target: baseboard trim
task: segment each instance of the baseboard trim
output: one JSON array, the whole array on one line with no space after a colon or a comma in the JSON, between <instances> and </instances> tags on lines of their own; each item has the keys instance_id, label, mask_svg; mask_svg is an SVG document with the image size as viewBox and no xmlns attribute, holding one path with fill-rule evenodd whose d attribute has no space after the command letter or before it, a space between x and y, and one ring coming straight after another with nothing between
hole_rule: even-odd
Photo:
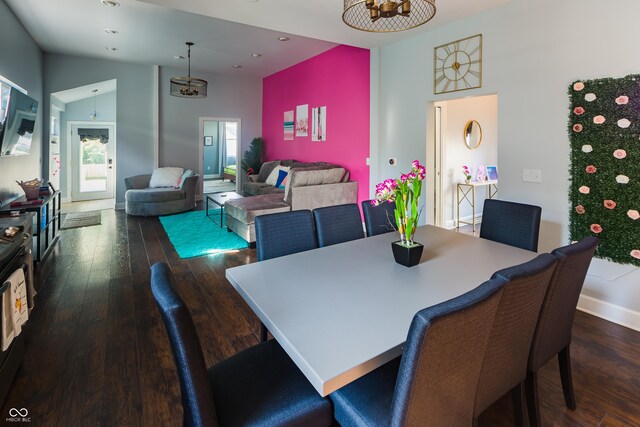
<instances>
[{"instance_id":1,"label":"baseboard trim","mask_svg":"<svg viewBox=\"0 0 640 427\"><path fill-rule=\"evenodd\" d=\"M115 203L115 210L124 210L125 208L125 202Z\"/></svg>"},{"instance_id":2,"label":"baseboard trim","mask_svg":"<svg viewBox=\"0 0 640 427\"><path fill-rule=\"evenodd\" d=\"M640 313L635 311L582 294L579 299L577 308L581 311L601 318L626 327L640 332Z\"/></svg>"}]
</instances>

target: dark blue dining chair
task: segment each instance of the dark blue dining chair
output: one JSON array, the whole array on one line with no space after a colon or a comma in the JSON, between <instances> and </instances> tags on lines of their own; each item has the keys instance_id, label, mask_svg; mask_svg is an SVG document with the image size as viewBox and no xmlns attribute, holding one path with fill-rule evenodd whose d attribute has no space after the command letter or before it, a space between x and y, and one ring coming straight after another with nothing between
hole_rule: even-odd
<instances>
[{"instance_id":1,"label":"dark blue dining chair","mask_svg":"<svg viewBox=\"0 0 640 427\"><path fill-rule=\"evenodd\" d=\"M395 209L395 202L390 203L384 202L376 206L372 205L370 200L366 200L361 203L364 216L365 226L368 237L395 231L397 230L394 211Z\"/></svg>"},{"instance_id":2,"label":"dark blue dining chair","mask_svg":"<svg viewBox=\"0 0 640 427\"><path fill-rule=\"evenodd\" d=\"M310 210L298 210L286 212L262 215L255 217L256 246L258 261L262 261L287 255L317 248L317 244L315 235L313 218Z\"/></svg>"},{"instance_id":3,"label":"dark blue dining chair","mask_svg":"<svg viewBox=\"0 0 640 427\"><path fill-rule=\"evenodd\" d=\"M541 217L541 208L538 206L492 199L485 199L484 203L481 226L479 237L532 251L537 252Z\"/></svg>"},{"instance_id":4,"label":"dark blue dining chair","mask_svg":"<svg viewBox=\"0 0 640 427\"><path fill-rule=\"evenodd\" d=\"M274 339L247 349L221 362L207 370L198 335L188 309L173 287L170 269L165 263L157 263L151 267L151 289L161 313L170 342L179 378L185 426L235 426L246 425L287 426L292 425L329 426L332 422L331 405L329 400L320 396Z\"/></svg>"},{"instance_id":5,"label":"dark blue dining chair","mask_svg":"<svg viewBox=\"0 0 640 427\"><path fill-rule=\"evenodd\" d=\"M373 371L361 378L336 391L329 396L334 405L334 418L343 426L456 426L471 425L473 418L474 400L483 357L506 279L489 280L471 291L458 297L418 312L411 323L402 356Z\"/></svg>"},{"instance_id":6,"label":"dark blue dining chair","mask_svg":"<svg viewBox=\"0 0 640 427\"><path fill-rule=\"evenodd\" d=\"M527 372L527 363L533 337L541 307L551 278L556 267L557 261L555 255L543 254L528 262L501 270L493 274L492 279L507 279L499 305L482 366L476 397L474 415L475 419L486 409L504 395L511 391L513 400L516 426L525 426L524 399L524 385Z\"/></svg>"},{"instance_id":7,"label":"dark blue dining chair","mask_svg":"<svg viewBox=\"0 0 640 427\"><path fill-rule=\"evenodd\" d=\"M573 322L578 301L592 258L599 243L599 238L588 236L576 243L556 249L551 253L558 258L558 265L549 285L540 313L535 332L529 356L526 384L526 394L530 426L541 426L539 404L537 388L537 371L557 354L561 379L566 406L572 410L576 410L576 404L572 380L570 357L570 347Z\"/></svg>"},{"instance_id":8,"label":"dark blue dining chair","mask_svg":"<svg viewBox=\"0 0 640 427\"><path fill-rule=\"evenodd\" d=\"M262 215L255 217L256 246L258 261L262 261L309 250L317 248L317 245L312 214L310 210L297 210L286 212ZM261 321L260 334L260 341L265 342L268 338L268 329Z\"/></svg>"},{"instance_id":9,"label":"dark blue dining chair","mask_svg":"<svg viewBox=\"0 0 640 427\"><path fill-rule=\"evenodd\" d=\"M319 247L323 247L358 239L365 238L359 209L357 204L347 204L330 206L314 209L313 213L318 242Z\"/></svg>"}]
</instances>

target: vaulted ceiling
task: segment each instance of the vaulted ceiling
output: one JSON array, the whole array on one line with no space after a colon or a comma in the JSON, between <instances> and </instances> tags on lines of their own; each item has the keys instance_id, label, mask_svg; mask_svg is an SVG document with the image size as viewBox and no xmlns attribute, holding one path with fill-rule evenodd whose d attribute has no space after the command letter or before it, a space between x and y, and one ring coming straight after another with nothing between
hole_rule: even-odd
<instances>
[{"instance_id":1,"label":"vaulted ceiling","mask_svg":"<svg viewBox=\"0 0 640 427\"><path fill-rule=\"evenodd\" d=\"M390 34L375 34L358 31L347 27L341 20L343 0L119 0L119 7L107 7L99 0L5 0L9 6L44 51L48 52L110 59L128 62L186 68L186 60L173 58L177 56L186 56L186 40L196 43L192 50L192 69L215 73L250 75L263 77L307 59L340 44L344 44L368 48L394 42L505 3L511 0L437 0L437 14L432 21L414 30ZM106 32L105 29L116 30L114 34ZM288 41L280 41L279 37L288 37Z\"/></svg>"}]
</instances>

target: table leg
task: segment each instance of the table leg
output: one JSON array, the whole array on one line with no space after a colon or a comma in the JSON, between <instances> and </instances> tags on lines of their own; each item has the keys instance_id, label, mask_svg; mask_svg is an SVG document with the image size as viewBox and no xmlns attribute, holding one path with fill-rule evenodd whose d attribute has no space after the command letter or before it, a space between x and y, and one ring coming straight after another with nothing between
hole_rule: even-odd
<instances>
[{"instance_id":1,"label":"table leg","mask_svg":"<svg viewBox=\"0 0 640 427\"><path fill-rule=\"evenodd\" d=\"M459 230L460 226L460 186L458 183L456 187L457 189L457 227Z\"/></svg>"},{"instance_id":2,"label":"table leg","mask_svg":"<svg viewBox=\"0 0 640 427\"><path fill-rule=\"evenodd\" d=\"M472 231L475 235L475 227L476 223L475 218L475 186L472 186Z\"/></svg>"}]
</instances>

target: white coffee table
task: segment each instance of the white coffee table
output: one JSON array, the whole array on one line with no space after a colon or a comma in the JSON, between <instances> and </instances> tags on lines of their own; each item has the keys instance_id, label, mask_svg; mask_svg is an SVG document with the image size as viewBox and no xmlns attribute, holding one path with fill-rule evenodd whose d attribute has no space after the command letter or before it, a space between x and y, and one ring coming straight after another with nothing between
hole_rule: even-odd
<instances>
[{"instance_id":1,"label":"white coffee table","mask_svg":"<svg viewBox=\"0 0 640 427\"><path fill-rule=\"evenodd\" d=\"M210 218L215 224L222 228L224 223L224 209L225 203L229 200L239 199L245 197L235 192L222 192L220 193L215 193L205 194L205 210L206 216ZM211 202L220 207L220 221L217 223L214 217L215 216L209 215L209 203Z\"/></svg>"}]
</instances>

